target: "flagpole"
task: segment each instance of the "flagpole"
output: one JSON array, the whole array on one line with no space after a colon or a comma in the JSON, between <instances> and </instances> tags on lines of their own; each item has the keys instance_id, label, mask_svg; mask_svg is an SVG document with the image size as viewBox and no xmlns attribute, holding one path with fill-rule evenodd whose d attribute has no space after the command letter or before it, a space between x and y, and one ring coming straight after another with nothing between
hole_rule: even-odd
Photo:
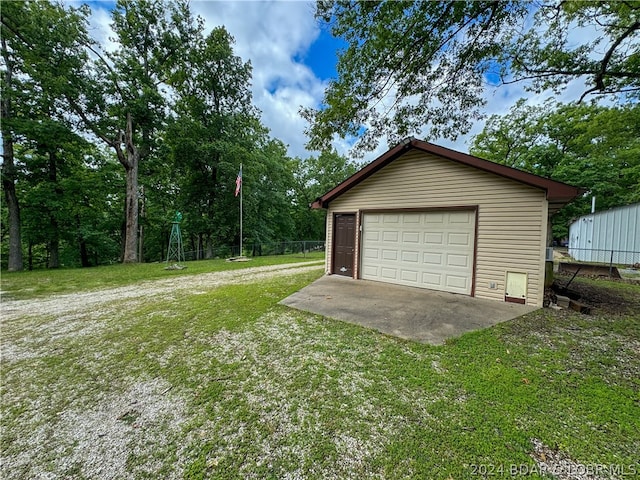
<instances>
[{"instance_id":1,"label":"flagpole","mask_svg":"<svg viewBox=\"0 0 640 480\"><path fill-rule=\"evenodd\" d=\"M243 238L243 195L242 162L240 165L241 184L240 182L240 247L239 256L241 257L243 256L242 252L243 252L242 246Z\"/></svg>"}]
</instances>

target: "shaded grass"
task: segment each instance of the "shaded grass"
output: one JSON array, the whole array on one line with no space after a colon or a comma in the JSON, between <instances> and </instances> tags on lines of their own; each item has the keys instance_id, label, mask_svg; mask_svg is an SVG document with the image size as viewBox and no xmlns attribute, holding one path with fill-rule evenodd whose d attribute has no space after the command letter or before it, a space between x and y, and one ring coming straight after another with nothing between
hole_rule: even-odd
<instances>
[{"instance_id":1,"label":"shaded grass","mask_svg":"<svg viewBox=\"0 0 640 480\"><path fill-rule=\"evenodd\" d=\"M165 270L165 263L130 264L120 264L87 268L59 269L40 270L17 272L2 272L1 281L1 289L5 298L25 299L41 297L52 294L69 293L134 284L143 281L181 276L215 272L225 270L234 270L269 265L324 260L324 252L312 252L302 256L301 254L257 257L253 257L247 262L228 262L224 259L206 260L185 262L186 269L180 270Z\"/></svg>"},{"instance_id":2,"label":"shaded grass","mask_svg":"<svg viewBox=\"0 0 640 480\"><path fill-rule=\"evenodd\" d=\"M30 463L8 470L16 478L31 478L43 472L90 478L89 460L62 466L56 454L78 459L82 444L60 433L69 431L68 418L85 421L115 398L131 399L132 385L162 381L137 403L128 403L110 413L119 428L112 433L127 455L123 478L474 478L474 465L502 466L506 473L511 465L533 467L532 438L536 438L583 464L637 465L640 442L640 314L584 316L573 312L541 310L489 329L471 333L436 347L391 338L368 329L282 307L277 302L316 278L321 272L306 272L256 283L220 287L205 293L172 300L155 298L146 304L74 321L99 322L105 327L88 336L53 336L49 341L24 337L10 325L1 332L4 339L34 350L35 356L3 364L2 455L14 458L26 449ZM170 399L179 415L159 409L155 423L145 416L144 402L160 405ZM91 439L100 447L105 440L97 431ZM46 449L38 450L36 439L46 439Z\"/></svg>"},{"instance_id":3,"label":"shaded grass","mask_svg":"<svg viewBox=\"0 0 640 480\"><path fill-rule=\"evenodd\" d=\"M623 461L630 465L637 461L632 452L640 447L640 422L638 401L640 366L638 362L638 348L640 344L640 318L605 319L588 319L576 314L559 316L548 310L541 310L491 329L470 334L452 342L443 363L450 370L456 372L454 379L467 396L461 411L468 437L475 437L476 444L485 446L485 462L507 464L510 459L521 457L530 450L529 438L542 439L545 444L569 452L571 457L585 464L614 464ZM624 337L615 333L619 328L627 332Z\"/></svg>"}]
</instances>

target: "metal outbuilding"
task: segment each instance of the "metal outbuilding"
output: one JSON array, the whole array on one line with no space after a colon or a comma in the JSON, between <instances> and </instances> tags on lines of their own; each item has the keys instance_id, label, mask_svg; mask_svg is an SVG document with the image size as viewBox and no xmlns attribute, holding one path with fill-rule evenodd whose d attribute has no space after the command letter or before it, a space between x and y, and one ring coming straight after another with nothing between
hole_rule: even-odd
<instances>
[{"instance_id":1,"label":"metal outbuilding","mask_svg":"<svg viewBox=\"0 0 640 480\"><path fill-rule=\"evenodd\" d=\"M609 210L594 213L580 217L570 225L569 246L569 254L575 259L579 261L628 265L640 263L640 202L630 205L613 208Z\"/></svg>"}]
</instances>

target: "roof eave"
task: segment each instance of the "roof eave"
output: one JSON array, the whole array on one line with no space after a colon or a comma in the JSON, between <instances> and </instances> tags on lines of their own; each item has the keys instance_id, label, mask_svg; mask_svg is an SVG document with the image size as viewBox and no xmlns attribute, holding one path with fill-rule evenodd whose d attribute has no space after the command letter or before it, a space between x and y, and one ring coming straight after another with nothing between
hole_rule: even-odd
<instances>
[{"instance_id":1,"label":"roof eave","mask_svg":"<svg viewBox=\"0 0 640 480\"><path fill-rule=\"evenodd\" d=\"M313 209L328 208L329 203L337 197L354 187L365 179L385 166L407 150L413 147L409 142L406 141L399 144L376 159L323 195L315 200L310 206Z\"/></svg>"},{"instance_id":2,"label":"roof eave","mask_svg":"<svg viewBox=\"0 0 640 480\"><path fill-rule=\"evenodd\" d=\"M555 202L562 201L566 204L578 196L586 192L586 190L543 177L511 167L486 160L426 142L416 140L411 143L417 148L426 152L438 155L447 159L470 166L532 187L544 190L547 196L547 200Z\"/></svg>"},{"instance_id":3,"label":"roof eave","mask_svg":"<svg viewBox=\"0 0 640 480\"><path fill-rule=\"evenodd\" d=\"M545 191L547 200L555 204L561 203L566 204L587 191L586 190L542 177L510 167L492 162L460 152L412 138L403 141L338 185L331 190L315 200L310 207L315 209L327 208L332 200L354 187L374 173L387 165L408 150L413 148L451 160L490 173Z\"/></svg>"}]
</instances>

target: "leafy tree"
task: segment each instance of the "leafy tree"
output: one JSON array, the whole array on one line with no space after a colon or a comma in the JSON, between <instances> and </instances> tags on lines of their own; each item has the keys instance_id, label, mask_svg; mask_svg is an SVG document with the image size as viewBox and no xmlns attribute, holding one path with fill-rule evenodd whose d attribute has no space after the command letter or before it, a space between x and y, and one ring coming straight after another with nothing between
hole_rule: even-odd
<instances>
[{"instance_id":1,"label":"leafy tree","mask_svg":"<svg viewBox=\"0 0 640 480\"><path fill-rule=\"evenodd\" d=\"M233 195L235 180L240 164L244 164L245 173L244 186L247 231L260 239L271 238L269 222L253 220L260 210L277 203L276 197L261 200L260 197L270 183L281 177L278 159L282 160L284 149L267 140L267 131L260 123L257 109L251 104L251 66L233 53L233 37L222 27L218 27L205 37L201 33L195 36L185 61L188 67L173 77L173 85L179 97L175 107L178 116L171 124L166 138L172 154L179 188L179 207L185 215L185 230L195 237L194 247L208 257L212 256L214 244L239 243L237 203ZM264 178L258 189L257 177ZM271 171L264 171L268 164Z\"/></svg>"},{"instance_id":2,"label":"leafy tree","mask_svg":"<svg viewBox=\"0 0 640 480\"><path fill-rule=\"evenodd\" d=\"M8 271L18 271L23 269L22 245L21 232L20 207L15 188L16 178L16 169L14 157L14 139L13 132L9 125L9 121L13 116L13 104L11 90L14 86L14 60L11 56L4 28L0 33L1 51L3 62L3 69L2 88L0 104L2 120L0 127L3 139L2 187L6 198L9 238ZM2 25L4 25L4 8L3 10Z\"/></svg>"},{"instance_id":3,"label":"leafy tree","mask_svg":"<svg viewBox=\"0 0 640 480\"><path fill-rule=\"evenodd\" d=\"M297 160L296 173L296 189L294 201L292 207L296 226L296 230L301 238L312 240L325 239L325 211L319 210L309 210L310 203L358 171L361 165L349 161L346 157L340 155L334 150L323 151L318 157L311 157L305 160Z\"/></svg>"},{"instance_id":4,"label":"leafy tree","mask_svg":"<svg viewBox=\"0 0 640 480\"><path fill-rule=\"evenodd\" d=\"M125 228L124 235L123 262L135 262L138 258L138 247L137 243L139 214L138 198L139 194L138 176L140 163L146 159L155 147L158 131L163 125L167 103L162 88L181 67L181 59L191 39L193 21L187 2L182 0L175 2L140 0L118 0L112 15L113 21L112 25L118 44L116 51L102 55L94 49L95 61L91 76L83 78L83 96L79 99L66 97L75 112L83 119L85 126L114 150L119 161L125 171L126 185Z\"/></svg>"},{"instance_id":5,"label":"leafy tree","mask_svg":"<svg viewBox=\"0 0 640 480\"><path fill-rule=\"evenodd\" d=\"M17 173L14 146L14 141L28 141L41 154L46 155L46 178L51 187L50 208L44 212L49 227L39 233L46 232L51 267L58 266L59 235L56 208L61 191L57 182L58 170L63 167L64 160L60 153L60 146L72 135L66 113L59 100L74 89L73 82L69 82L83 67L86 57L83 46L87 41L85 20L87 13L87 7L65 9L61 5L44 2L11 2L4 5L1 12L2 20L2 52L4 73L3 92L2 124L5 175L3 181L9 214L10 243L9 270L21 269L21 237L18 199L15 190L15 182Z\"/></svg>"},{"instance_id":6,"label":"leafy tree","mask_svg":"<svg viewBox=\"0 0 640 480\"><path fill-rule=\"evenodd\" d=\"M94 146L84 153L82 166L71 171L69 176L61 180L65 195L65 227L61 233L61 237L67 247L61 254L61 258L66 259L66 263L85 267L118 261L121 254L121 233L123 196L122 185L124 180L121 167L112 155Z\"/></svg>"},{"instance_id":7,"label":"leafy tree","mask_svg":"<svg viewBox=\"0 0 640 480\"><path fill-rule=\"evenodd\" d=\"M224 28L216 28L206 36L202 19L192 17L187 1L118 0L112 13L116 49L105 53L87 34L89 9L44 1L6 2L2 9L2 85L3 187L7 201L2 204L2 238L10 237L9 268L22 269L22 244L26 245L30 267L45 259L50 268L73 264L88 266L120 257L124 262L164 257L173 211L184 211L183 226L194 248L211 257L214 245L238 243L238 200L233 194L239 164L244 166L245 243L285 240L300 234L291 208L301 189L295 186L296 162L287 156L285 144L270 137L250 99L251 65L233 54L233 39ZM101 142L112 152L111 157L93 143ZM313 188L317 182L307 179L305 185Z\"/></svg>"},{"instance_id":8,"label":"leafy tree","mask_svg":"<svg viewBox=\"0 0 640 480\"><path fill-rule=\"evenodd\" d=\"M522 101L516 104L507 115L490 117L482 133L476 136L470 149L473 154L500 163L588 189L590 195L580 199L562 210L554 219L554 238L566 237L568 223L571 219L588 212L591 204L591 194L596 196L598 208L603 209L640 201L640 105L636 104L618 107L606 107L593 104L563 105L550 102L540 106L528 106Z\"/></svg>"},{"instance_id":9,"label":"leafy tree","mask_svg":"<svg viewBox=\"0 0 640 480\"><path fill-rule=\"evenodd\" d=\"M65 191L63 181L82 167L82 153L89 146L87 142L70 131L63 123L44 118L26 121L22 129L26 136L19 149L24 171L21 196L24 206L24 224L29 244L44 243L46 247L49 268L58 268L60 264L60 246L61 234L68 219L66 210L68 197Z\"/></svg>"},{"instance_id":10,"label":"leafy tree","mask_svg":"<svg viewBox=\"0 0 640 480\"><path fill-rule=\"evenodd\" d=\"M159 146L141 167L140 224L140 261L158 261L166 259L169 238L175 211L183 209L178 204L179 181L180 177L176 172L172 161L171 148L166 141L160 141Z\"/></svg>"},{"instance_id":11,"label":"leafy tree","mask_svg":"<svg viewBox=\"0 0 640 480\"><path fill-rule=\"evenodd\" d=\"M23 230L28 249L29 269L33 268L34 262L45 262L50 269L63 265L80 265L85 267L105 261L112 261L119 257L121 208L113 208L120 204L122 199L120 193L123 178L115 170L117 164L85 141L71 137L69 142L54 150L54 155L29 142L25 145L34 147L29 152L21 145L17 152L25 159L25 167L18 183L23 204ZM55 182L51 177L51 162L64 157L55 168L56 175Z\"/></svg>"},{"instance_id":12,"label":"leafy tree","mask_svg":"<svg viewBox=\"0 0 640 480\"><path fill-rule=\"evenodd\" d=\"M293 193L293 162L287 155L287 148L280 140L264 139L259 145L251 162L243 173L244 180L243 187L245 204L244 233L247 243L259 244L280 241L292 240L294 235L300 234L294 227L294 220L290 214L290 209ZM236 216L233 220L233 225L237 223Z\"/></svg>"},{"instance_id":13,"label":"leafy tree","mask_svg":"<svg viewBox=\"0 0 640 480\"><path fill-rule=\"evenodd\" d=\"M332 35L345 39L348 46L339 56L337 68L338 78L332 81L326 91L323 106L319 109L303 109L302 113L309 122L310 148L319 149L327 147L335 136L358 138L356 145L359 150L373 149L385 134L391 144L410 134L421 134L424 129L427 136L455 138L469 130L475 120L481 117L484 90L488 82L496 85L528 80L530 88L537 92L550 87L560 90L577 77L586 79L583 97L590 94L636 99L640 93L640 2L548 1L536 4L526 1L394 1L372 2L362 0L342 1L318 1L317 15L330 24ZM589 33L578 40L570 35L577 25Z\"/></svg>"},{"instance_id":14,"label":"leafy tree","mask_svg":"<svg viewBox=\"0 0 640 480\"><path fill-rule=\"evenodd\" d=\"M513 61L512 65L503 64L501 73L507 84L527 79L533 81L533 90L537 92L551 87L557 91L564 89L568 81L586 76L586 89L581 96L582 100L588 95L612 95L630 99L638 99L640 92L640 1L619 1L574 0L570 1L543 1L536 13L533 25L523 33L517 32L510 36L511 44L501 60L508 62ZM576 27L585 28L586 36L577 41L573 34ZM508 79L510 69L516 78Z\"/></svg>"}]
</instances>

